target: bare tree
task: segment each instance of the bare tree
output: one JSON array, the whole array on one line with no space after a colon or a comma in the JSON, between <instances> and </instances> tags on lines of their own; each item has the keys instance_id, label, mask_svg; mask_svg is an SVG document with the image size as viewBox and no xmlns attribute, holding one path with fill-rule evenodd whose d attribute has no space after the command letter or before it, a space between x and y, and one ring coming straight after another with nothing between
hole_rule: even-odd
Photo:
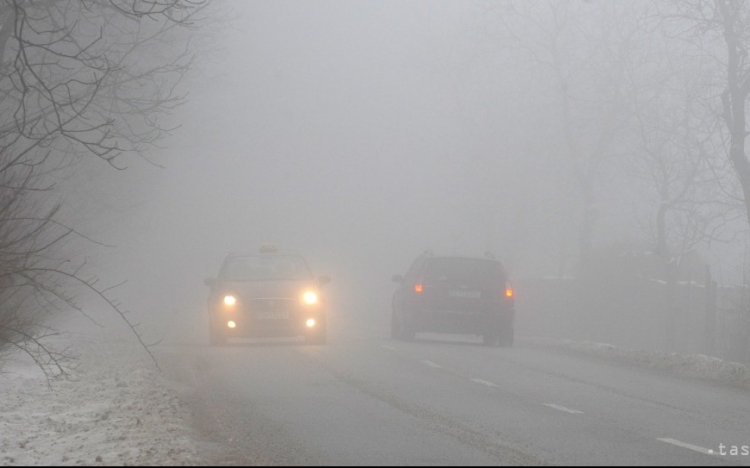
<instances>
[{"instance_id":1,"label":"bare tree","mask_svg":"<svg viewBox=\"0 0 750 468\"><path fill-rule=\"evenodd\" d=\"M653 243L655 254L661 263L666 284L664 292L666 346L673 350L676 345L676 325L680 319L676 301L676 286L685 258L701 245L708 246L715 241L726 241L730 234L724 228L736 218L738 205L717 182L717 174L726 172L726 168L713 158L716 143L720 138L720 123L713 111L707 85L700 70L703 63L699 57L696 63L686 64L684 49L673 41L653 35L646 43L650 46L645 54L638 54L626 62L628 88L626 93L632 100L632 134L629 143L631 157L626 158L628 168L641 183L644 193L649 194L649 207L654 207L644 228Z\"/></svg>"},{"instance_id":2,"label":"bare tree","mask_svg":"<svg viewBox=\"0 0 750 468\"><path fill-rule=\"evenodd\" d=\"M126 152L145 156L171 128L167 117L184 99L177 86L193 61L187 33L209 0L1 0L0 5L0 344L26 352L49 374L63 373L66 354L47 347L44 338L55 332L44 328L45 317L61 308L79 308L74 297L81 286L96 296L121 316L149 351L123 309L85 268L85 262L67 256L62 246L72 237L87 238L59 218L60 202L54 195L59 180L77 169L90 157L100 158L115 168L122 169L119 157Z\"/></svg>"},{"instance_id":3,"label":"bare tree","mask_svg":"<svg viewBox=\"0 0 750 468\"><path fill-rule=\"evenodd\" d=\"M750 161L746 153L746 139L748 134L747 119L747 102L750 95L750 62L748 55L750 48L750 4L742 0L682 0L661 4L657 11L659 17L663 22L663 30L669 35L683 39L692 45L698 53L714 62L713 81L709 86L720 97L721 107L720 117L722 121L727 143L722 149L733 170L741 194L737 197L744 207L745 219L746 223L750 223ZM750 311L747 311L746 323L750 331Z\"/></svg>"},{"instance_id":4,"label":"bare tree","mask_svg":"<svg viewBox=\"0 0 750 468\"><path fill-rule=\"evenodd\" d=\"M505 36L500 39L514 49L522 51L528 61L534 65L539 76L545 77L550 99L550 111L555 115L556 129L544 129L560 142L559 148L564 155L569 176L576 182L580 210L578 240L579 258L584 264L592 248L600 208L598 203L597 188L602 182L602 166L613 153L619 130L623 128L623 71L620 58L629 44L625 32L627 25L617 23L621 17L617 2L595 3L567 0L535 0L531 1L510 1L490 4L489 9L502 24Z\"/></svg>"},{"instance_id":5,"label":"bare tree","mask_svg":"<svg viewBox=\"0 0 750 468\"><path fill-rule=\"evenodd\" d=\"M726 154L735 174L743 195L742 199L747 217L750 223L750 163L745 150L745 142L748 132L746 118L748 97L750 93L750 62L747 57L750 44L750 4L741 0L681 0L663 4L656 10L665 34L686 40L703 56L714 61L714 69L710 71L712 80L706 87L711 91L715 91L721 97L721 115L728 142Z\"/></svg>"}]
</instances>

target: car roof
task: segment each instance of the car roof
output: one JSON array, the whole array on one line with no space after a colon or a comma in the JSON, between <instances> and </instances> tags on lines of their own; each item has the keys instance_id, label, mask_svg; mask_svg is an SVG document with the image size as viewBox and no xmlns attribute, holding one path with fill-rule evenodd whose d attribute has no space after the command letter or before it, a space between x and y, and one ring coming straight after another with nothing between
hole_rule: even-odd
<instances>
[{"instance_id":1,"label":"car roof","mask_svg":"<svg viewBox=\"0 0 750 468\"><path fill-rule=\"evenodd\" d=\"M498 260L493 258L481 257L470 256L452 255L435 255L437 256L427 257L427 260L463 260L480 261L496 263L502 263Z\"/></svg>"},{"instance_id":2,"label":"car roof","mask_svg":"<svg viewBox=\"0 0 750 468\"><path fill-rule=\"evenodd\" d=\"M271 252L247 252L243 251L235 252L231 252L226 255L226 258L235 257L247 257L254 256L252 257L264 256L287 255L301 255L300 251L294 250L279 250Z\"/></svg>"},{"instance_id":3,"label":"car roof","mask_svg":"<svg viewBox=\"0 0 750 468\"><path fill-rule=\"evenodd\" d=\"M500 262L492 253L488 251L482 256L461 255L455 254L442 254L436 255L430 250L426 250L420 257L427 258L452 259L484 260L491 261Z\"/></svg>"}]
</instances>

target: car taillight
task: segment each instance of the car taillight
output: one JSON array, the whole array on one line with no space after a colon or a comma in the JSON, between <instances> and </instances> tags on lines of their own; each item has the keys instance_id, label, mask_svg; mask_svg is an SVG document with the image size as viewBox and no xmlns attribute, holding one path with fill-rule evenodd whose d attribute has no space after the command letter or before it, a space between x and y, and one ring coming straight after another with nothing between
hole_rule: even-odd
<instances>
[{"instance_id":1,"label":"car taillight","mask_svg":"<svg viewBox=\"0 0 750 468\"><path fill-rule=\"evenodd\" d=\"M505 297L508 298L513 298L514 296L514 291L512 287L509 282L506 281L505 286Z\"/></svg>"},{"instance_id":2,"label":"car taillight","mask_svg":"<svg viewBox=\"0 0 750 468\"><path fill-rule=\"evenodd\" d=\"M414 285L414 290L416 293L420 293L423 292L423 285L418 283Z\"/></svg>"}]
</instances>

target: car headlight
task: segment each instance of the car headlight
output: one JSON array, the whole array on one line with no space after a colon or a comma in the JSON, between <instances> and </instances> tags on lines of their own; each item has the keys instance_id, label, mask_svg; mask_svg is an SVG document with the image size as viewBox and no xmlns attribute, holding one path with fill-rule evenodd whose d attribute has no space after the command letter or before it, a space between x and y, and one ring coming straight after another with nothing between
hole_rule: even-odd
<instances>
[{"instance_id":1,"label":"car headlight","mask_svg":"<svg viewBox=\"0 0 750 468\"><path fill-rule=\"evenodd\" d=\"M303 294L302 298L303 302L309 305L317 304L318 300L318 296L315 292L311 291L308 291Z\"/></svg>"},{"instance_id":2,"label":"car headlight","mask_svg":"<svg viewBox=\"0 0 750 468\"><path fill-rule=\"evenodd\" d=\"M237 300L234 296L230 295L226 295L223 300L224 304L228 306L233 306L236 304Z\"/></svg>"}]
</instances>

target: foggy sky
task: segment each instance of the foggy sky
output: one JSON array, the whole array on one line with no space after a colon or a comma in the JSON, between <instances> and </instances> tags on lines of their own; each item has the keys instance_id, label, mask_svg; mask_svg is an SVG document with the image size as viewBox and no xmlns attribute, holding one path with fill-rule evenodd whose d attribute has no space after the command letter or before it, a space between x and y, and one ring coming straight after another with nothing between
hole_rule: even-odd
<instances>
[{"instance_id":1,"label":"foggy sky","mask_svg":"<svg viewBox=\"0 0 750 468\"><path fill-rule=\"evenodd\" d=\"M262 242L302 251L317 274L331 275L330 292L338 314L390 315L391 274L403 273L416 255L429 247L437 252L480 255L489 248L508 265L512 275L557 274L565 260L574 255L579 213L574 176L546 132L551 120L548 99L537 91L541 76L524 74L523 63L513 62L503 48L478 32L484 12L481 2L322 2L257 1L229 3L232 20L219 30L213 55L199 58L199 70L184 84L190 99L174 116L182 126L163 142L167 149L149 155L163 170L131 157L126 172L99 171L105 189L81 205L97 215L88 229L117 247L100 250L97 260L108 282L129 281L117 291L129 309L149 322L163 316L173 320L205 313L207 290L201 280L215 275L226 252L255 250ZM599 240L632 236L633 188L610 181L597 234ZM355 305L347 299L364 292L372 297L372 304Z\"/></svg>"}]
</instances>

